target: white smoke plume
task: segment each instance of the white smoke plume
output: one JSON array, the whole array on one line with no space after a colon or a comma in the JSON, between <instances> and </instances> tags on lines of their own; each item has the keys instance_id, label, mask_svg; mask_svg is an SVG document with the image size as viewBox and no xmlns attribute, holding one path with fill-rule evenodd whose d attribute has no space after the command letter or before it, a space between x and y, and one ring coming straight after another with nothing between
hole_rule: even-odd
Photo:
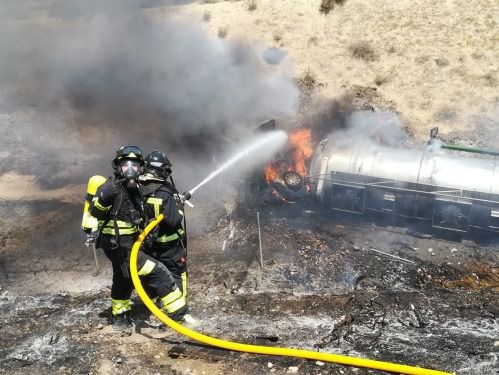
<instances>
[{"instance_id":1,"label":"white smoke plume","mask_svg":"<svg viewBox=\"0 0 499 375\"><path fill-rule=\"evenodd\" d=\"M366 111L360 111L352 112L346 120L345 128L334 131L329 137L337 143L350 144L361 141L366 142L371 142L374 144L396 147L400 146L408 140L408 135L405 129L402 119L394 112L378 112Z\"/></svg>"},{"instance_id":2,"label":"white smoke plume","mask_svg":"<svg viewBox=\"0 0 499 375\"><path fill-rule=\"evenodd\" d=\"M83 182L91 173L105 174L116 149L123 144L138 144L148 151L155 149L165 150L177 169L186 165L185 160L212 160L226 144L240 141L251 135L256 125L264 119L292 115L298 104L298 94L289 61L284 57L278 64L265 62L263 51L245 41L226 41L210 35L198 23L176 16L175 5L186 1L48 1L4 2L4 16L0 18L0 103L2 136L11 135L0 160L0 173L12 170L36 174L44 186L55 186L70 182Z\"/></svg>"}]
</instances>

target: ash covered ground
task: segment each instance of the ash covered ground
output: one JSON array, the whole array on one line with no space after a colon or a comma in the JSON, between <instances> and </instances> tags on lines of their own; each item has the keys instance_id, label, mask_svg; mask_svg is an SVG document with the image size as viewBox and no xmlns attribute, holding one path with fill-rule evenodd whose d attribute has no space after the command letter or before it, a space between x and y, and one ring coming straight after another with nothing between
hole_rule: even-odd
<instances>
[{"instance_id":1,"label":"ash covered ground","mask_svg":"<svg viewBox=\"0 0 499 375\"><path fill-rule=\"evenodd\" d=\"M241 207L231 213L216 207L198 205L189 211L189 290L192 313L203 321L200 331L214 337L262 345L298 348L343 354L456 372L460 374L497 374L499 347L499 284L498 245L480 246L468 241L460 244L408 236L403 229L333 218L295 206L282 207L268 206L260 210L264 268L260 267L256 210ZM160 374L379 374L383 372L293 358L265 356L226 351L201 345L174 332L152 324L150 315L138 297L134 298L134 330L124 335L114 332L109 324L110 263L99 253L100 272L96 273L92 251L83 246L83 236L79 231L80 205L55 201L10 202L2 201L1 210L12 214L1 221L0 304L1 313L0 372L10 374L133 374L137 373ZM372 248L390 253L415 263L402 262L374 252ZM36 234L40 224L46 228L42 239Z\"/></svg>"}]
</instances>

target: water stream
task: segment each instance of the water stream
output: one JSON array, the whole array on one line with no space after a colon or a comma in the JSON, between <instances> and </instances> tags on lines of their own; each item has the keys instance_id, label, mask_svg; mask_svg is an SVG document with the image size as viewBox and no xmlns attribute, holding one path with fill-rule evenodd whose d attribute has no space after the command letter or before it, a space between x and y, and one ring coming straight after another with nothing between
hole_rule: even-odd
<instances>
[{"instance_id":1,"label":"water stream","mask_svg":"<svg viewBox=\"0 0 499 375\"><path fill-rule=\"evenodd\" d=\"M265 133L258 137L228 160L218 168L212 172L203 180L199 184L189 191L191 195L199 188L223 172L232 167L237 163L250 156L253 158L256 156L262 157L264 155L270 157L278 151L287 141L287 134L283 131L279 130Z\"/></svg>"}]
</instances>

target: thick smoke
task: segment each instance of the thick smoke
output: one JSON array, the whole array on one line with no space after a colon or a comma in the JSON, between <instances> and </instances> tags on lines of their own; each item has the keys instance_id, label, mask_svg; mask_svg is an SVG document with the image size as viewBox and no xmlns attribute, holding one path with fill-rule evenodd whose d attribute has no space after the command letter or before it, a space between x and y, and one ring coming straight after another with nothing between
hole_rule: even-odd
<instances>
[{"instance_id":1,"label":"thick smoke","mask_svg":"<svg viewBox=\"0 0 499 375\"><path fill-rule=\"evenodd\" d=\"M114 1L108 2L88 1L7 2L5 16L0 21L0 111L8 114L8 119L2 119L2 133L11 133L9 155L0 160L1 172L12 170L37 174L42 184L53 186L69 182L83 182L89 174L105 173L116 148L124 144L139 144L147 151L160 149L168 153L177 172L189 165L193 172L191 160L214 160L221 148L248 138L258 123L267 118L292 115L297 107L298 91L291 76L290 62L285 58L277 64L268 64L262 56L263 52L244 41L227 41L211 36L199 25L175 15L175 7L166 7L181 1ZM21 163L13 154L23 151L31 163ZM205 170L211 166L195 164Z\"/></svg>"},{"instance_id":2,"label":"thick smoke","mask_svg":"<svg viewBox=\"0 0 499 375\"><path fill-rule=\"evenodd\" d=\"M311 104L306 112L302 114L302 118L298 122L312 129L313 143L316 144L328 136L333 132L345 129L349 126L349 119L355 109L352 104L352 98L348 95L343 95L336 99L326 99L318 98L315 102Z\"/></svg>"},{"instance_id":3,"label":"thick smoke","mask_svg":"<svg viewBox=\"0 0 499 375\"><path fill-rule=\"evenodd\" d=\"M385 146L396 147L400 146L409 139L401 118L396 113L391 112L357 111L350 114L347 119L345 128L334 132L330 137L337 143L352 144L361 141Z\"/></svg>"}]
</instances>

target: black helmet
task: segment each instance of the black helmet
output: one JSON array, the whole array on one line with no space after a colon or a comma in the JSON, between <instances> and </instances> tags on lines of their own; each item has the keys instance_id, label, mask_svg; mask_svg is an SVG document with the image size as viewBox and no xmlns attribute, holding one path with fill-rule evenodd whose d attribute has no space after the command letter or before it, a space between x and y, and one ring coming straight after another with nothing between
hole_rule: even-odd
<instances>
[{"instance_id":1,"label":"black helmet","mask_svg":"<svg viewBox=\"0 0 499 375\"><path fill-rule=\"evenodd\" d=\"M148 173L152 173L152 174L165 179L169 177L172 171L171 169L172 165L168 158L163 152L155 150L146 156L145 161L145 172Z\"/></svg>"},{"instance_id":2,"label":"black helmet","mask_svg":"<svg viewBox=\"0 0 499 375\"><path fill-rule=\"evenodd\" d=\"M137 146L127 145L129 146L124 146L117 150L116 155L112 162L112 165L115 170L116 174L121 177L130 178L134 179L138 177L144 164L144 160L142 154L142 150Z\"/></svg>"}]
</instances>

